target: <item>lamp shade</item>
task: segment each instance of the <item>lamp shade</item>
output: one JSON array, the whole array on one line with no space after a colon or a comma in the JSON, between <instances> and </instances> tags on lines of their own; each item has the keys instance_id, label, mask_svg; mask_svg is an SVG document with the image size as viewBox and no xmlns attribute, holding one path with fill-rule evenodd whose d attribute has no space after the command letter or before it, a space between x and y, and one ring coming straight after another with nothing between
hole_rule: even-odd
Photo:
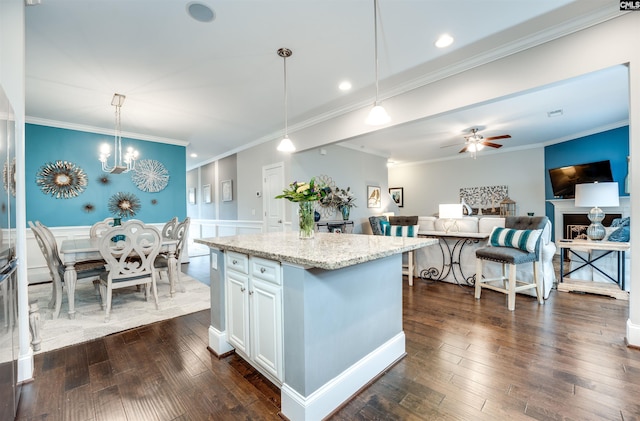
<instances>
[{"instance_id":1,"label":"lamp shade","mask_svg":"<svg viewBox=\"0 0 640 421\"><path fill-rule=\"evenodd\" d=\"M600 182L598 183L591 183L577 184L575 187L575 207L602 207L619 206L619 197L618 182Z\"/></svg>"},{"instance_id":2,"label":"lamp shade","mask_svg":"<svg viewBox=\"0 0 640 421\"><path fill-rule=\"evenodd\" d=\"M455 204L439 204L439 218L449 219L462 218L463 216L463 206L460 202Z\"/></svg>"},{"instance_id":3,"label":"lamp shade","mask_svg":"<svg viewBox=\"0 0 640 421\"><path fill-rule=\"evenodd\" d=\"M287 135L285 136L278 145L277 150L283 152L294 152L296 149L294 145Z\"/></svg>"}]
</instances>

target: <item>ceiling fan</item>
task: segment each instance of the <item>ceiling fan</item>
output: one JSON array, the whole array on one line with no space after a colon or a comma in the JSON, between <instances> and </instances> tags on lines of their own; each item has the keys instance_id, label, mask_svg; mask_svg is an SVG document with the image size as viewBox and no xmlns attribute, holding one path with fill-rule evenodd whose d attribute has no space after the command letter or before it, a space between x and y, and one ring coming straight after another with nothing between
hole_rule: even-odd
<instances>
[{"instance_id":1,"label":"ceiling fan","mask_svg":"<svg viewBox=\"0 0 640 421\"><path fill-rule=\"evenodd\" d=\"M496 136L485 138L481 135L478 134L479 129L473 128L468 136L465 136L465 146L461 149L459 153L470 152L475 156L476 152L482 149L486 146L494 148L499 148L504 145L490 142L492 140L504 139L511 138L511 136L507 134L506 135Z\"/></svg>"}]
</instances>

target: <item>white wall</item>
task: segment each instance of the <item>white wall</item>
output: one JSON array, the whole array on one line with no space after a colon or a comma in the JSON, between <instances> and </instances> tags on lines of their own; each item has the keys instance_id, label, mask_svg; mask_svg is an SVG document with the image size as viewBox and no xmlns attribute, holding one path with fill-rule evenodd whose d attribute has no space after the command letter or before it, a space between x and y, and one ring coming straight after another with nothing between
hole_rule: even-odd
<instances>
[{"instance_id":1,"label":"white wall","mask_svg":"<svg viewBox=\"0 0 640 421\"><path fill-rule=\"evenodd\" d=\"M518 215L525 215L529 212L533 212L537 215L544 215L545 209L544 176L544 148L539 148L510 152L487 154L480 152L475 160L468 156L449 160L413 165L394 167L389 168L389 186L394 187L404 187L404 206L401 210L401 215L413 215L428 216L438 212L438 203L460 203L459 188L501 185L507 185L509 197L516 202Z\"/></svg>"}]
</instances>

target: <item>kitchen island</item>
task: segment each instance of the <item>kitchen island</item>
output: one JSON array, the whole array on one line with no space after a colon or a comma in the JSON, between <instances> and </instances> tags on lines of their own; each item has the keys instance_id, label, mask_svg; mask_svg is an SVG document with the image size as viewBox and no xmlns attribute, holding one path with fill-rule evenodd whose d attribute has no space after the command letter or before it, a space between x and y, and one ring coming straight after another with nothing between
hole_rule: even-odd
<instances>
[{"instance_id":1,"label":"kitchen island","mask_svg":"<svg viewBox=\"0 0 640 421\"><path fill-rule=\"evenodd\" d=\"M290 420L318 420L326 417L387 368L405 355L405 338L402 326L402 253L438 243L436 239L324 233L317 233L313 240L300 240L296 232L195 239L196 242L209 246L211 251L211 319L209 347L218 357L234 350L281 388L281 414Z\"/></svg>"}]
</instances>

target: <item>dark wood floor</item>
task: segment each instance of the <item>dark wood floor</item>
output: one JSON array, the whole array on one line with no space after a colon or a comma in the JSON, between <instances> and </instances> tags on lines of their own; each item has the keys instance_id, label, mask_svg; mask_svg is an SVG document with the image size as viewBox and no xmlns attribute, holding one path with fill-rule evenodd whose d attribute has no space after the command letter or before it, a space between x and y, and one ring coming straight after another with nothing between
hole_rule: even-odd
<instances>
[{"instance_id":1,"label":"dark wood floor","mask_svg":"<svg viewBox=\"0 0 640 421\"><path fill-rule=\"evenodd\" d=\"M407 356L330 418L337 420L625 420L640 419L640 351L626 347L624 341L628 302L597 296L553 292L544 305L540 307L533 298L518 296L515 313L506 310L506 296L486 290L479 302L474 299L470 288L446 284L426 284L417 280L413 288L404 285L404 324L407 340ZM24 386L18 420L278 420L279 391L235 355L217 361L207 350L209 313L204 311L35 356L35 381Z\"/></svg>"}]
</instances>

